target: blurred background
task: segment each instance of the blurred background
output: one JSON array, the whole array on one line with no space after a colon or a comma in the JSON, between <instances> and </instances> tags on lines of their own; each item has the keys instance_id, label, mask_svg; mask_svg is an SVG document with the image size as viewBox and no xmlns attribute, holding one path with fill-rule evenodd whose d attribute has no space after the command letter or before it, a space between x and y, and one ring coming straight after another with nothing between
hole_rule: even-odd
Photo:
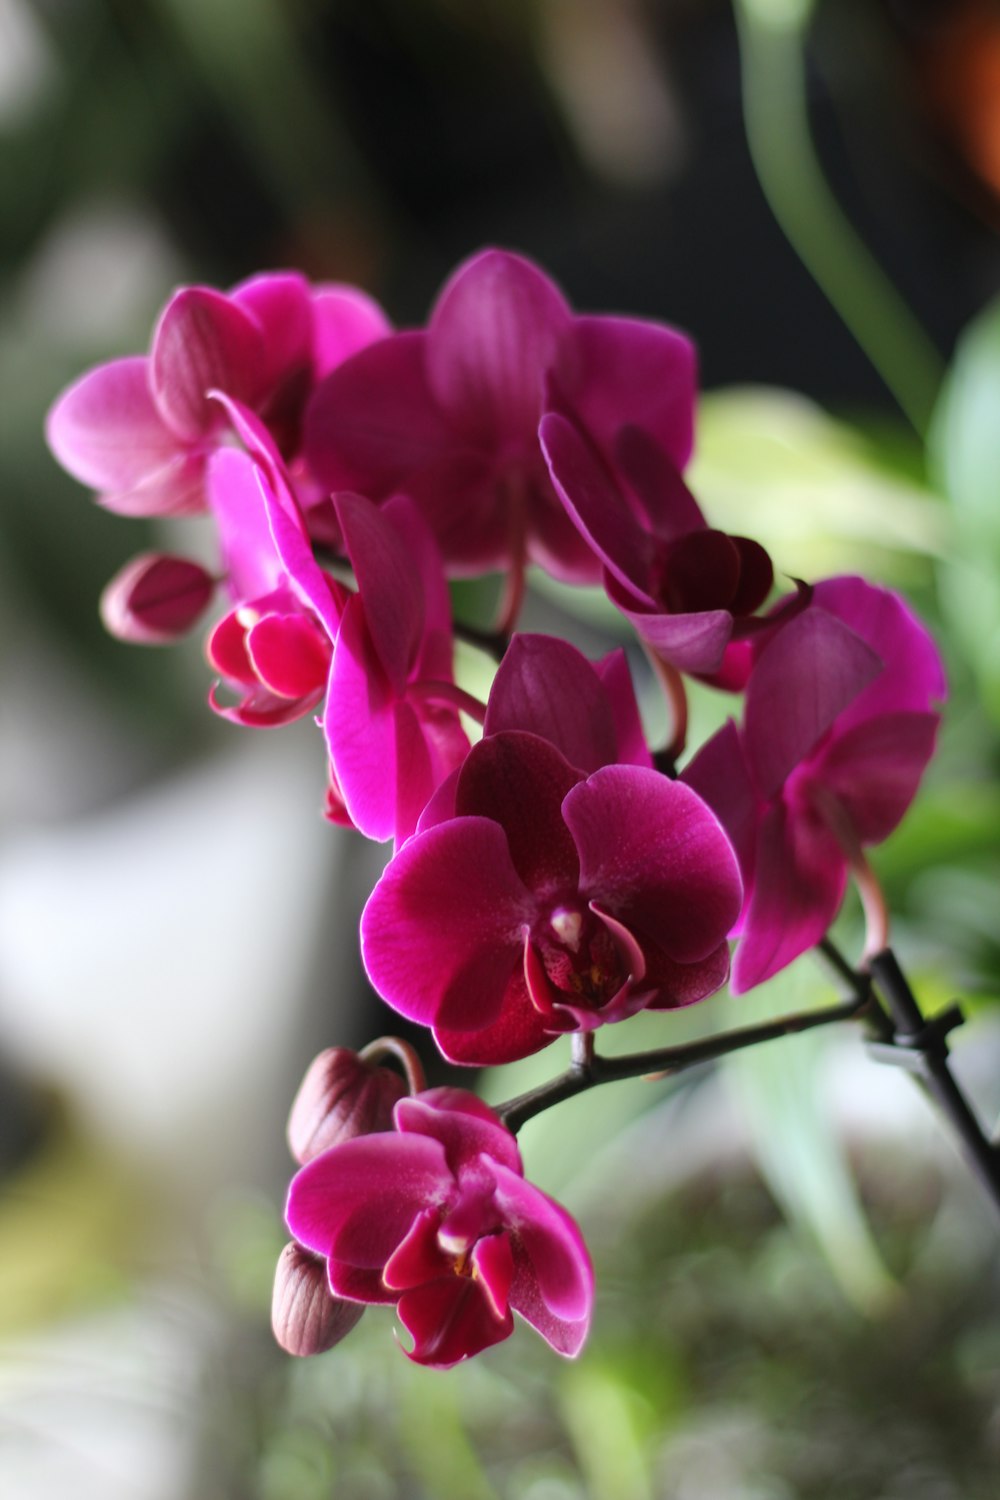
<instances>
[{"instance_id":1,"label":"blurred background","mask_svg":"<svg viewBox=\"0 0 1000 1500\"><path fill-rule=\"evenodd\" d=\"M560 1363L528 1330L448 1377L412 1368L393 1346L389 1314L370 1313L345 1345L316 1361L293 1363L272 1345L267 1318L288 1174L283 1118L312 1053L393 1028L361 985L355 923L384 853L322 822L323 746L311 723L257 735L212 718L199 641L168 653L127 647L103 635L95 603L106 578L144 545L183 550L184 532L102 513L45 452L43 414L60 389L90 364L145 349L155 315L177 282L232 283L259 269L295 265L316 279L359 282L403 325L421 321L454 263L489 242L538 258L580 309L644 314L682 325L699 344L704 392L692 486L716 524L761 537L787 576L854 570L904 589L936 630L953 685L940 754L909 820L876 858L895 914L894 940L929 1010L960 994L972 1019L955 1040L957 1070L989 1123L1000 1110L1000 237L1000 8L989 0L136 0L0 0L0 1372L0 1482L5 1496L115 1500L327 1500L995 1500L1000 1459L1000 1285L995 1217L912 1082L868 1060L854 1031L781 1041L675 1084L620 1084L553 1110L522 1133L528 1174L572 1208L594 1248L600 1291L590 1346L578 1364ZM827 977L808 956L760 993L629 1026L629 1050L832 997ZM600 600L540 586L527 619L599 651L622 630ZM494 1102L545 1074L551 1058L480 1082ZM705 691L695 699L695 742L729 705ZM847 907L839 936L856 953L858 913Z\"/></svg>"}]
</instances>

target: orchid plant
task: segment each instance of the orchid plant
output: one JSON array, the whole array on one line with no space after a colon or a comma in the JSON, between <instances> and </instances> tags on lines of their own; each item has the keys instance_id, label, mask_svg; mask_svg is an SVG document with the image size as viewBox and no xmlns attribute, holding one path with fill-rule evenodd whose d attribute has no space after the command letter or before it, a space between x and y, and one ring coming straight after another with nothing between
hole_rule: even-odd
<instances>
[{"instance_id":1,"label":"orchid plant","mask_svg":"<svg viewBox=\"0 0 1000 1500\"><path fill-rule=\"evenodd\" d=\"M151 553L130 561L104 591L102 617L120 640L154 645L180 638L220 601L207 641L213 710L242 727L274 727L311 713L323 733L326 817L394 848L360 921L363 960L374 989L457 1066L501 1066L571 1038L572 1065L547 1085L494 1110L464 1088L428 1088L412 1046L384 1038L360 1054L331 1048L312 1064L292 1111L288 1140L301 1169L291 1183L274 1303L275 1334L292 1354L317 1354L344 1337L367 1304L394 1304L417 1363L446 1368L508 1337L515 1312L562 1355L576 1355L585 1340L595 1287L583 1235L565 1210L526 1180L515 1134L529 1116L603 1080L668 1071L797 1029L863 1014L885 1045L901 1030L947 1074L940 1036L897 1018L901 973L882 988L889 918L865 852L901 822L931 757L947 685L932 637L900 597L857 576L801 582L775 599L772 561L759 541L714 530L683 478L695 431L695 349L680 331L644 320L574 314L548 276L519 255L486 249L449 277L423 330L393 331L379 307L355 288L312 286L295 273L262 274L224 294L200 286L178 290L161 314L148 356L115 360L84 375L52 407L47 432L55 457L111 511L161 517L208 512L219 564ZM594 1043L599 1028L760 984L818 944L852 988L843 1004L651 1053L601 1058ZM517 630L529 563L567 585L601 585L648 655L672 718L666 745L649 747L624 649L592 662L566 640ZM688 756L685 677L699 678L743 708ZM453 619L448 579L502 573L496 626L484 632ZM868 920L865 952L853 968L827 937L853 877ZM498 665L486 702L456 681L455 640L463 637L492 653Z\"/></svg>"}]
</instances>

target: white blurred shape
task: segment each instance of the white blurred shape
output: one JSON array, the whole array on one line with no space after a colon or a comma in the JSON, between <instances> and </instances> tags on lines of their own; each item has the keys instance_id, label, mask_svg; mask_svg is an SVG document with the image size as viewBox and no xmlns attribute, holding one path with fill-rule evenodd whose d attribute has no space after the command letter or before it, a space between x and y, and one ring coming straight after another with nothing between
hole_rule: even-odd
<instances>
[{"instance_id":1,"label":"white blurred shape","mask_svg":"<svg viewBox=\"0 0 1000 1500\"><path fill-rule=\"evenodd\" d=\"M9 130L22 124L44 100L56 77L55 59L44 32L31 7L22 0L0 0L0 130Z\"/></svg>"},{"instance_id":2,"label":"white blurred shape","mask_svg":"<svg viewBox=\"0 0 1000 1500\"><path fill-rule=\"evenodd\" d=\"M270 1153L286 1107L287 1066L297 1046L304 991L329 887L330 858L341 843L319 814L324 754L319 736L248 736L234 752L73 827L15 835L0 854L0 1044L31 1071L55 1079L70 1089L88 1120L107 1137L135 1153L153 1154L191 1190L250 1172L260 1152Z\"/></svg>"},{"instance_id":3,"label":"white blurred shape","mask_svg":"<svg viewBox=\"0 0 1000 1500\"><path fill-rule=\"evenodd\" d=\"M679 153L680 124L674 98L657 60L652 39L633 0L547 0L541 11L544 64L552 87L560 101L582 156L594 170L612 181L636 187L659 182L675 167Z\"/></svg>"},{"instance_id":4,"label":"white blurred shape","mask_svg":"<svg viewBox=\"0 0 1000 1500\"><path fill-rule=\"evenodd\" d=\"M134 337L134 330L141 326L145 342L151 317L181 273L180 261L167 235L155 217L129 204L112 200L97 200L77 205L59 220L32 260L19 287L18 317L39 336L61 346L78 347L86 353L112 348L119 340Z\"/></svg>"},{"instance_id":5,"label":"white blurred shape","mask_svg":"<svg viewBox=\"0 0 1000 1500\"><path fill-rule=\"evenodd\" d=\"M0 1371L0 1459L4 1495L19 1500L50 1500L69 1495L75 1500L175 1500L191 1491L200 1427L198 1384L206 1340L205 1317L194 1309L147 1300L128 1308L85 1317L4 1347Z\"/></svg>"}]
</instances>

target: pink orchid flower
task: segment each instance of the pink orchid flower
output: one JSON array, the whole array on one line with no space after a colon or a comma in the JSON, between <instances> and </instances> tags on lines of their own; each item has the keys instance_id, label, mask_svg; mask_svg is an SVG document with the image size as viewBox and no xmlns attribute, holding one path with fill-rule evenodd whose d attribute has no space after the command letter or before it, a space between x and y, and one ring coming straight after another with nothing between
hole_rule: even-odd
<instances>
[{"instance_id":1,"label":"pink orchid flower","mask_svg":"<svg viewBox=\"0 0 1000 1500\"><path fill-rule=\"evenodd\" d=\"M947 695L942 663L930 636L897 595L855 577L838 577L815 585L812 603L764 640L749 678L742 729L731 720L700 751L682 776L717 812L739 855L746 893L730 987L739 994L770 978L824 936L840 907L850 869L868 882L862 848L883 841L903 818L933 751L939 715L930 707ZM885 946L884 932L872 945Z\"/></svg>"},{"instance_id":2,"label":"pink orchid flower","mask_svg":"<svg viewBox=\"0 0 1000 1500\"><path fill-rule=\"evenodd\" d=\"M520 632L514 636L498 667L489 695L482 728L486 737L506 731L523 731L537 736L553 745L574 768L587 775L605 765L623 763L651 768L652 763L624 650L619 647L594 664L567 641L541 634ZM460 765L442 784L422 812L418 826L420 831L456 816L456 798Z\"/></svg>"},{"instance_id":3,"label":"pink orchid flower","mask_svg":"<svg viewBox=\"0 0 1000 1500\"><path fill-rule=\"evenodd\" d=\"M684 672L709 675L719 670L732 635L764 603L774 581L770 559L758 542L710 529L674 463L649 435L634 427L623 427L615 442L612 469L576 424L557 412L545 416L538 431L554 485L571 519L604 568L604 586L613 603L631 622L642 640L664 661Z\"/></svg>"},{"instance_id":4,"label":"pink orchid flower","mask_svg":"<svg viewBox=\"0 0 1000 1500\"><path fill-rule=\"evenodd\" d=\"M438 1048L454 1062L490 1065L529 1055L565 1031L589 1030L645 1009L669 1009L702 999L724 984L730 963L726 937L740 909L742 889L735 857L715 814L689 789L641 765L605 765L589 775L573 767L555 747L533 734L506 730L475 745L456 779L453 818L419 832L391 861L365 907L361 928L365 966L378 993L404 1016L433 1028Z\"/></svg>"},{"instance_id":5,"label":"pink orchid flower","mask_svg":"<svg viewBox=\"0 0 1000 1500\"><path fill-rule=\"evenodd\" d=\"M288 460L299 451L303 408L314 386L340 362L390 331L384 315L373 301L355 288L333 286L313 288L296 272L259 274L225 294L202 285L180 288L164 308L154 332L149 355L117 359L96 367L69 388L50 411L46 430L51 450L70 475L99 492L102 505L126 515L142 516L191 513L205 508L206 464L227 431L226 410L211 398L219 390L258 413Z\"/></svg>"},{"instance_id":6,"label":"pink orchid flower","mask_svg":"<svg viewBox=\"0 0 1000 1500\"><path fill-rule=\"evenodd\" d=\"M231 401L226 410L250 451L225 448L213 455L208 466L207 487L225 570L226 588L235 603L211 633L206 649L209 661L226 681L242 691L236 705L224 705L213 689L210 705L223 716L246 726L271 727L289 722L318 706L327 688L332 648L349 592L317 565L302 516L279 456L257 419Z\"/></svg>"},{"instance_id":7,"label":"pink orchid flower","mask_svg":"<svg viewBox=\"0 0 1000 1500\"><path fill-rule=\"evenodd\" d=\"M433 1368L447 1368L509 1337L515 1311L560 1354L576 1356L586 1337L593 1300L593 1271L580 1230L564 1209L526 1180L515 1139L483 1101L462 1090L439 1087L402 1100L394 1108L395 1131L349 1139L310 1161L291 1182L287 1207L287 1225L298 1243L327 1260L329 1285L335 1297L365 1304L395 1304L401 1322L414 1341L410 1359Z\"/></svg>"},{"instance_id":8,"label":"pink orchid flower","mask_svg":"<svg viewBox=\"0 0 1000 1500\"><path fill-rule=\"evenodd\" d=\"M617 428L627 420L650 431L680 467L691 453L695 359L690 341L673 329L637 319L575 316L554 284L531 262L500 250L485 250L460 266L442 290L425 331L401 332L364 351L334 371L315 394L306 417L305 454L311 472L330 489L356 489L377 501L401 491L413 498L429 520L450 571L459 575L503 568L520 580L526 557L566 581L595 582L600 566L566 515L549 481L537 436L539 420L555 401L579 413L599 446L610 448Z\"/></svg>"},{"instance_id":9,"label":"pink orchid flower","mask_svg":"<svg viewBox=\"0 0 1000 1500\"><path fill-rule=\"evenodd\" d=\"M357 828L369 838L402 842L411 835L430 796L467 755L470 743L457 715L460 707L481 718L483 707L453 683L450 602L439 553L425 521L408 501L400 496L380 508L359 496L342 494L335 497L336 512L359 590L347 603L337 635L323 721L332 766L331 803L344 808Z\"/></svg>"}]
</instances>

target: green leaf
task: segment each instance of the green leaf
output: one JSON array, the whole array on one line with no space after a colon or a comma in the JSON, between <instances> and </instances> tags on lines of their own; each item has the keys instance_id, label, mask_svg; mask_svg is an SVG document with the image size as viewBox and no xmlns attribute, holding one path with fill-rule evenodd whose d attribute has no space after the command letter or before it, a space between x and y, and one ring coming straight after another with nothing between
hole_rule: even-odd
<instances>
[{"instance_id":1,"label":"green leaf","mask_svg":"<svg viewBox=\"0 0 1000 1500\"><path fill-rule=\"evenodd\" d=\"M823 1086L828 1039L816 1030L729 1055L723 1063L744 1105L759 1168L786 1216L815 1240L846 1297L868 1313L884 1310L897 1292L875 1245L832 1113L823 1106ZM824 998L814 962L806 957L739 1002L744 1021L806 1008ZM755 1015L744 1014L749 1003Z\"/></svg>"},{"instance_id":2,"label":"green leaf","mask_svg":"<svg viewBox=\"0 0 1000 1500\"><path fill-rule=\"evenodd\" d=\"M948 543L949 514L932 493L901 471L895 447L883 452L875 441L794 391L750 386L709 392L700 402L697 452L687 477L713 524L737 534L751 533L770 549L777 568L793 576L813 578L858 568L862 556L867 570L896 582L916 581L927 568L922 559L942 555Z\"/></svg>"},{"instance_id":3,"label":"green leaf","mask_svg":"<svg viewBox=\"0 0 1000 1500\"><path fill-rule=\"evenodd\" d=\"M973 666L987 711L995 723L1000 723L1000 464L1000 302L995 300L968 327L960 341L936 411L929 440L929 463L951 501L955 518L955 554L942 569L940 580L941 607Z\"/></svg>"}]
</instances>

